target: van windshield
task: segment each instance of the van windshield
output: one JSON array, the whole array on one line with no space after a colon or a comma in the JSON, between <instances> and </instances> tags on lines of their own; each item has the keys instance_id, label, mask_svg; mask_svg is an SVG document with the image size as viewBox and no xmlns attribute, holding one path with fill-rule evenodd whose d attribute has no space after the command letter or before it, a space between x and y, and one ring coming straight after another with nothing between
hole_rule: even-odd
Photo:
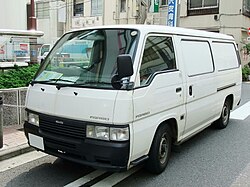
<instances>
[{"instance_id":1,"label":"van windshield","mask_svg":"<svg viewBox=\"0 0 250 187\"><path fill-rule=\"evenodd\" d=\"M138 35L139 35L137 30L129 29L98 29L94 30L88 30L71 32L63 36L53 49L40 68L33 82L61 85L66 84L66 86L80 86L108 88L112 88L111 82L112 76L117 72L116 61L118 56L124 54L129 54L133 58L135 54Z\"/></svg>"}]
</instances>

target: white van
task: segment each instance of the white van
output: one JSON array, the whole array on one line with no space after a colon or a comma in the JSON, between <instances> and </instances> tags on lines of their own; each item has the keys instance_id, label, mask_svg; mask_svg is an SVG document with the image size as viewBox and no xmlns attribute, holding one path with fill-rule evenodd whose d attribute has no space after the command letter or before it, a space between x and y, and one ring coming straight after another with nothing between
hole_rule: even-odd
<instances>
[{"instance_id":1,"label":"white van","mask_svg":"<svg viewBox=\"0 0 250 187\"><path fill-rule=\"evenodd\" d=\"M238 49L233 37L221 34L187 29L152 25L119 25L88 28L67 33L59 40L51 51L38 71L27 92L26 105L27 119L24 125L26 135L30 146L52 155L94 167L115 171L126 170L144 161L148 170L153 173L159 173L164 170L169 160L172 144L179 144L196 134L214 122L220 130L228 125L230 112L240 101L241 95L241 68ZM65 47L79 40L86 44L82 48L82 59L68 51L66 57L63 53Z\"/></svg>"},{"instance_id":2,"label":"white van","mask_svg":"<svg viewBox=\"0 0 250 187\"><path fill-rule=\"evenodd\" d=\"M44 60L47 55L52 47L52 45L50 44L43 44L38 51L38 53L37 60L39 64L43 61L41 60Z\"/></svg>"}]
</instances>

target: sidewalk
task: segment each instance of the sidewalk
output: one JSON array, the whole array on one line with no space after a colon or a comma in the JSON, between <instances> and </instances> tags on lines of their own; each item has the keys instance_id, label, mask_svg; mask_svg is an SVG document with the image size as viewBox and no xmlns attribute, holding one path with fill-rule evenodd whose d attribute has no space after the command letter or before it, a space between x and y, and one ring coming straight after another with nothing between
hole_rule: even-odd
<instances>
[{"instance_id":1,"label":"sidewalk","mask_svg":"<svg viewBox=\"0 0 250 187\"><path fill-rule=\"evenodd\" d=\"M29 147L29 145L27 143L27 139L24 134L23 127L22 125L13 125L15 126L11 126L3 127L3 148L0 149L0 161L5 160L12 157L28 152L34 150L33 148Z\"/></svg>"}]
</instances>

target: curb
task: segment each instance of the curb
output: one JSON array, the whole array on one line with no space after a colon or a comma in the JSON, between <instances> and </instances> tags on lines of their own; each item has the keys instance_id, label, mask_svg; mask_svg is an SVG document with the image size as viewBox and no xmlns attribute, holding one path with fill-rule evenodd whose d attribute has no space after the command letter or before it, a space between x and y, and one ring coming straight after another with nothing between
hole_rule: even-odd
<instances>
[{"instance_id":1,"label":"curb","mask_svg":"<svg viewBox=\"0 0 250 187\"><path fill-rule=\"evenodd\" d=\"M17 156L31 151L35 150L35 149L31 147L26 143L25 144L19 145L19 146L8 149L1 151L0 149L0 161L1 161Z\"/></svg>"}]
</instances>

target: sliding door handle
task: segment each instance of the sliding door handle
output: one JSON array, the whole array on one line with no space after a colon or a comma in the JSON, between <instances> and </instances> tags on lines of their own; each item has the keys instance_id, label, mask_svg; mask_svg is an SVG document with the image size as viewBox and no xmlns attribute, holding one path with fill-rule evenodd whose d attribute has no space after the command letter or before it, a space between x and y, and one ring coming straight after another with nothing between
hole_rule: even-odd
<instances>
[{"instance_id":1,"label":"sliding door handle","mask_svg":"<svg viewBox=\"0 0 250 187\"><path fill-rule=\"evenodd\" d=\"M193 95L193 91L192 86L189 86L189 95L192 96Z\"/></svg>"}]
</instances>

